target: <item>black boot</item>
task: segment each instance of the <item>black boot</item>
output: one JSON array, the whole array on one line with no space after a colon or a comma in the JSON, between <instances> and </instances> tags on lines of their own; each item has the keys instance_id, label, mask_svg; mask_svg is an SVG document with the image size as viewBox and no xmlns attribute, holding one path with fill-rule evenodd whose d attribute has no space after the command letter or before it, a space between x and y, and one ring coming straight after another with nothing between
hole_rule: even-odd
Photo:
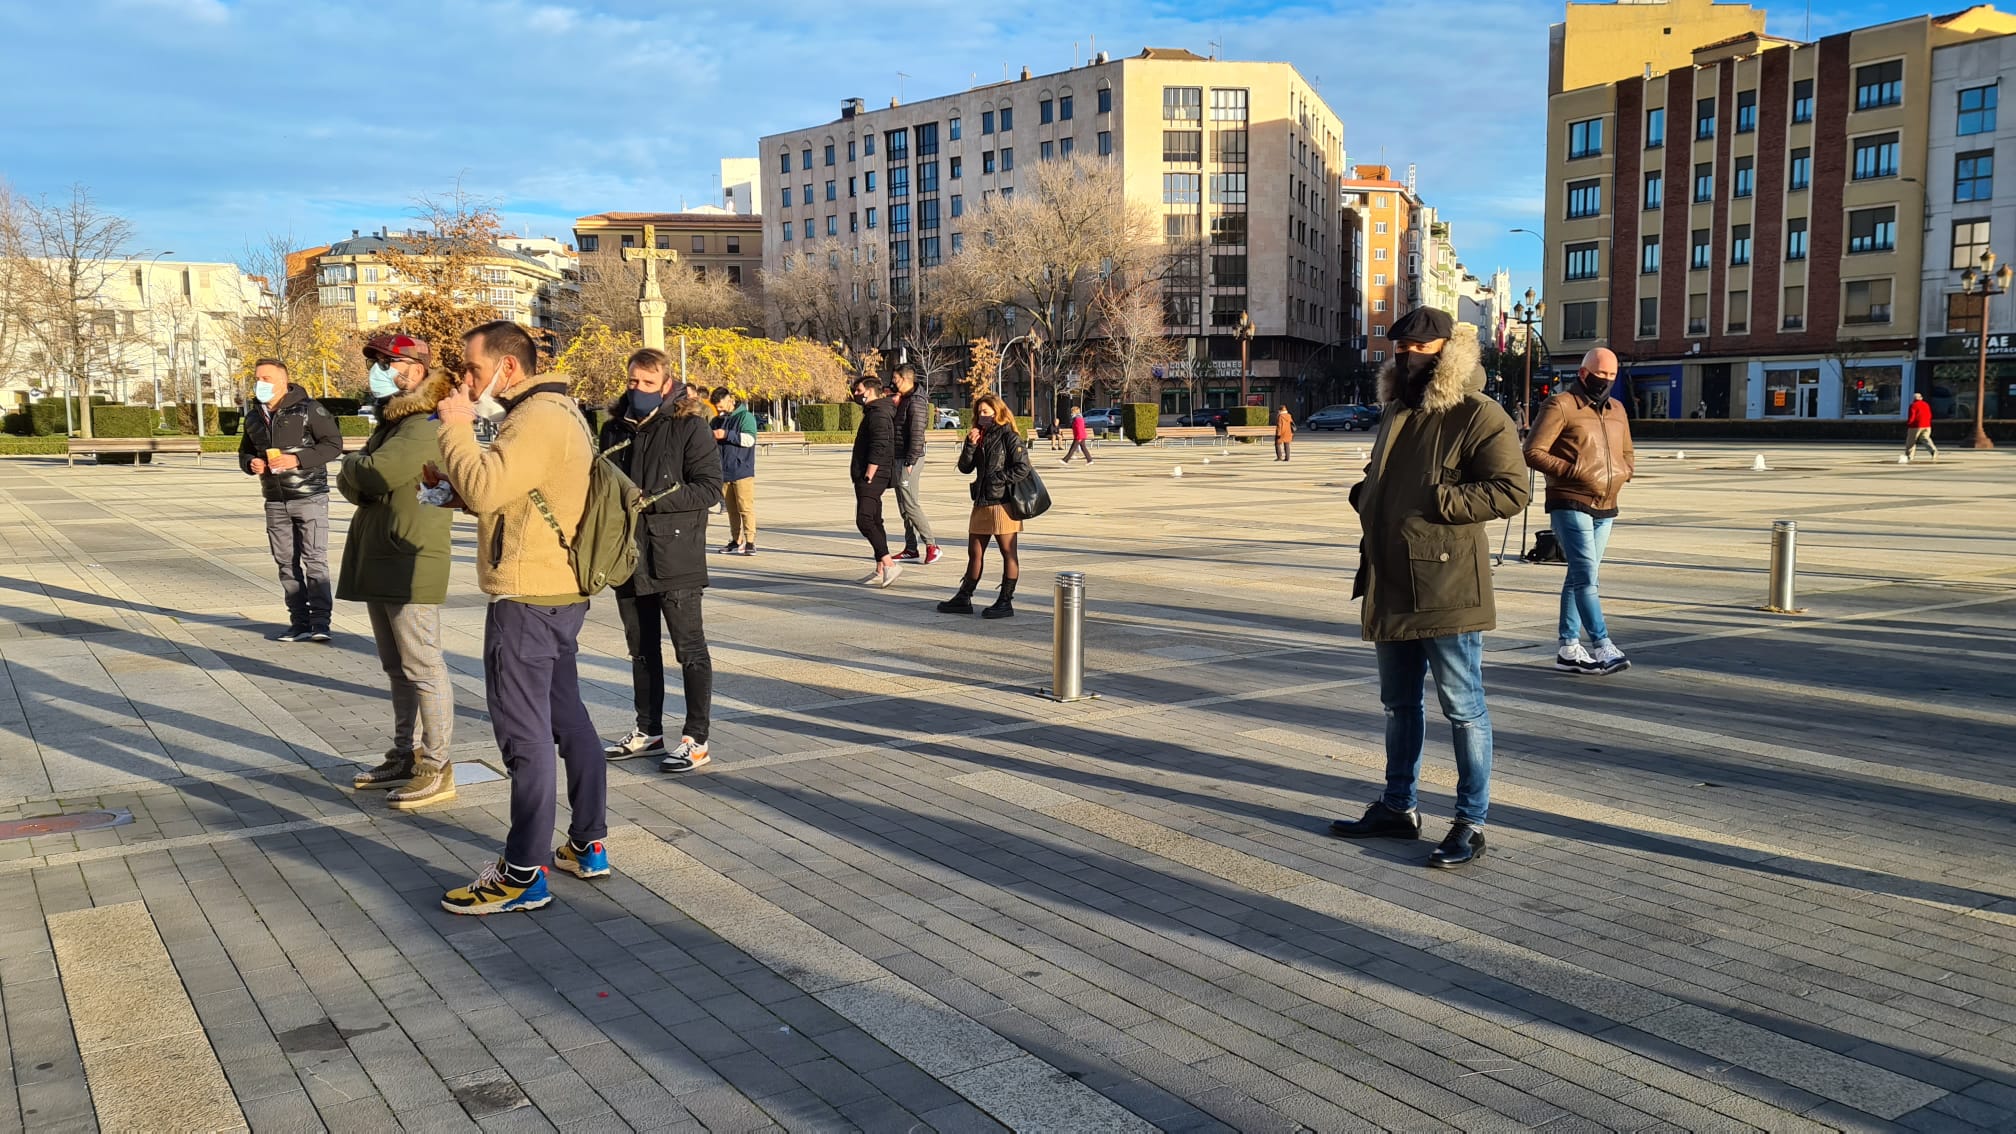
<instances>
[{"instance_id":1,"label":"black boot","mask_svg":"<svg viewBox=\"0 0 2016 1134\"><path fill-rule=\"evenodd\" d=\"M997 600L982 612L982 618L993 619L1013 617L1014 613L1012 601L1018 583L1018 579L1004 579Z\"/></svg>"},{"instance_id":2,"label":"black boot","mask_svg":"<svg viewBox=\"0 0 2016 1134\"><path fill-rule=\"evenodd\" d=\"M971 597L979 584L979 579L964 578L956 594L951 599L938 603L937 612L951 614L972 614L974 610Z\"/></svg>"},{"instance_id":3,"label":"black boot","mask_svg":"<svg viewBox=\"0 0 2016 1134\"><path fill-rule=\"evenodd\" d=\"M1458 820L1452 827L1443 841L1430 855L1429 866L1440 868L1451 868L1463 865L1485 854L1486 846L1485 836L1481 829Z\"/></svg>"},{"instance_id":4,"label":"black boot","mask_svg":"<svg viewBox=\"0 0 2016 1134\"><path fill-rule=\"evenodd\" d=\"M1337 819L1330 824L1330 833L1339 837L1350 838L1391 837L1405 839L1419 838L1420 822L1418 811L1397 811L1379 800L1373 802L1359 820Z\"/></svg>"}]
</instances>

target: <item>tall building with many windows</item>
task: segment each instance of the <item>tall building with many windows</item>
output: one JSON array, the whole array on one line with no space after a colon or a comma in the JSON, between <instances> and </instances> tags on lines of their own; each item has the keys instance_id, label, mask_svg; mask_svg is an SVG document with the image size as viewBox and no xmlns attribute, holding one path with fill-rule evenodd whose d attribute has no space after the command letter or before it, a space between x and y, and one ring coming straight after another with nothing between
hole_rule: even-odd
<instances>
[{"instance_id":1,"label":"tall building with many windows","mask_svg":"<svg viewBox=\"0 0 2016 1134\"><path fill-rule=\"evenodd\" d=\"M1934 232L1927 140L1957 112L1952 101L1933 98L1933 63L1937 50L2015 31L2016 18L1984 6L1945 16L1911 18L1800 43L1747 30L1731 38L1709 39L1744 7L1676 0L1661 5L1665 43L1698 43L1685 62L1649 56L1638 74L1639 38L1613 45L1578 40L1575 3L1558 49L1587 75L1606 58L1613 70L1589 86L1555 91L1549 102L1545 342L1566 360L1599 343L1616 350L1648 415L1682 417L1703 406L1712 418L1899 416L1914 387L1923 265L1934 247L1943 261L1948 233Z\"/></svg>"},{"instance_id":2,"label":"tall building with many windows","mask_svg":"<svg viewBox=\"0 0 2016 1134\"><path fill-rule=\"evenodd\" d=\"M1353 215L1356 240L1349 251L1355 262L1344 270L1357 280L1356 325L1346 330L1347 337L1356 338L1361 360L1375 370L1389 358L1392 346L1386 332L1394 320L1421 302L1422 204L1409 183L1393 178L1390 166L1361 164L1339 183L1343 207Z\"/></svg>"},{"instance_id":3,"label":"tall building with many windows","mask_svg":"<svg viewBox=\"0 0 2016 1134\"><path fill-rule=\"evenodd\" d=\"M765 267L773 272L806 243L831 239L874 270L866 281L893 327L909 327L920 274L956 254L978 231L978 213L996 194L1011 195L1032 163L1082 158L1120 162L1127 199L1157 214L1169 256L1163 286L1167 333L1189 341L1185 360L1166 370L1165 412L1236 403L1240 387L1238 328L1242 312L1253 320L1251 400L1258 405L1281 399L1314 370L1342 333L1338 183L1343 166L1343 124L1291 64L1211 60L1183 51L1149 49L1129 59L1098 57L1088 66L975 87L965 92L869 111L859 99L846 100L836 121L761 138Z\"/></svg>"},{"instance_id":4,"label":"tall building with many windows","mask_svg":"<svg viewBox=\"0 0 2016 1134\"><path fill-rule=\"evenodd\" d=\"M310 267L320 310L337 318L341 323L370 333L397 322L395 307L398 295L410 285L384 258L388 248L425 258L427 246L414 233L394 234L383 228L375 232L352 232L351 237L305 255L302 260ZM484 298L505 318L531 328L552 328L557 300L567 282L567 273L553 259L501 246L487 247L479 269Z\"/></svg>"}]
</instances>

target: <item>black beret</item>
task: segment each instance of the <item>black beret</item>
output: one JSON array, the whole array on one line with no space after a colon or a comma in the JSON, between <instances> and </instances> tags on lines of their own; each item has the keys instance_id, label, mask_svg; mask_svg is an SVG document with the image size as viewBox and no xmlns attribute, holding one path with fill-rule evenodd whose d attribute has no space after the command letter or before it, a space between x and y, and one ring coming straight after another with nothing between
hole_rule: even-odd
<instances>
[{"instance_id":1,"label":"black beret","mask_svg":"<svg viewBox=\"0 0 2016 1134\"><path fill-rule=\"evenodd\" d=\"M1388 337L1394 342L1411 343L1422 343L1452 337L1454 322L1450 315L1438 309L1421 307L1409 311L1392 324Z\"/></svg>"}]
</instances>

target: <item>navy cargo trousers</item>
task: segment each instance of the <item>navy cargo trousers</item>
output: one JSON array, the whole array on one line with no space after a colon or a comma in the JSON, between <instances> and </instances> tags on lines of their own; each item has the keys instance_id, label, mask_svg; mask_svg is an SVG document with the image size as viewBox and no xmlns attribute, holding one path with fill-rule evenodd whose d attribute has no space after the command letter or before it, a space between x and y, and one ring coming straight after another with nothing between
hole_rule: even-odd
<instances>
[{"instance_id":1,"label":"navy cargo trousers","mask_svg":"<svg viewBox=\"0 0 2016 1134\"><path fill-rule=\"evenodd\" d=\"M486 696L494 733L511 779L510 829L505 848L506 862L521 867L550 865L556 810L556 748L567 769L567 792L571 815L567 837L582 844L606 837L606 756L581 696L577 667L578 638L590 605L586 601L560 606L542 606L505 599L491 602L485 621L484 652Z\"/></svg>"}]
</instances>

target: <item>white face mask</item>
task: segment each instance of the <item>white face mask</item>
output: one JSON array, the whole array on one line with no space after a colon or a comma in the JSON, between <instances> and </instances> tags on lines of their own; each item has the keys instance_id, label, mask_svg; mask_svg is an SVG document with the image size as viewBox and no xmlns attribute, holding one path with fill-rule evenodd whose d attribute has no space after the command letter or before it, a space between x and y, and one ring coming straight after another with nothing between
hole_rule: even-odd
<instances>
[{"instance_id":1,"label":"white face mask","mask_svg":"<svg viewBox=\"0 0 2016 1134\"><path fill-rule=\"evenodd\" d=\"M390 365L383 363L375 363L368 371L368 390L375 399L389 397L399 392L397 379L398 375Z\"/></svg>"},{"instance_id":2,"label":"white face mask","mask_svg":"<svg viewBox=\"0 0 2016 1134\"><path fill-rule=\"evenodd\" d=\"M504 368L502 360L494 370L489 382L482 393L475 400L476 413L485 420L494 424L502 419L508 411L492 392L502 380Z\"/></svg>"}]
</instances>

